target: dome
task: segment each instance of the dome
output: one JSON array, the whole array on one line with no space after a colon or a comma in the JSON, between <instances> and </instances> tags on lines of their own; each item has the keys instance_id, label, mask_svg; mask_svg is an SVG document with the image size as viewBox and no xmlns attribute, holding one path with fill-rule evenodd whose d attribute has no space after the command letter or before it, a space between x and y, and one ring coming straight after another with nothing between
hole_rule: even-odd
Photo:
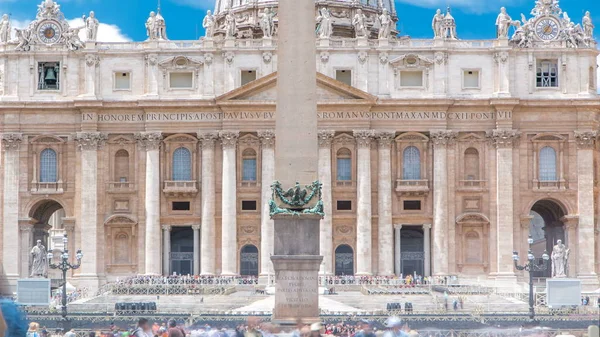
<instances>
[{"instance_id":1,"label":"dome","mask_svg":"<svg viewBox=\"0 0 600 337\"><path fill-rule=\"evenodd\" d=\"M367 18L366 22L372 36L377 37L379 26L379 17L385 7L392 16L394 22L397 22L397 15L394 3L394 0L315 0L315 19L318 15L318 9L324 7L329 9L333 18L333 37L356 37L352 25L352 19L359 8ZM216 27L220 27L215 30L215 35L224 35L224 19L226 14L231 11L235 18L238 38L261 38L262 34L259 24L261 13L266 8L273 8L274 12L277 13L278 0L215 0L215 14L217 23ZM278 18L275 16L275 25L277 25ZM393 34L397 34L394 24Z\"/></svg>"}]
</instances>

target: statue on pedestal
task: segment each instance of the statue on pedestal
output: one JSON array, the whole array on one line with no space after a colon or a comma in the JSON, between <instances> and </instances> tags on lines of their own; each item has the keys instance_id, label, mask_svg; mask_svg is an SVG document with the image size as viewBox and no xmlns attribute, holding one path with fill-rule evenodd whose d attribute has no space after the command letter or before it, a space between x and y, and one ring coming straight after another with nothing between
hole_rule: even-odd
<instances>
[{"instance_id":1,"label":"statue on pedestal","mask_svg":"<svg viewBox=\"0 0 600 337\"><path fill-rule=\"evenodd\" d=\"M30 255L30 271L31 269L30 277L35 278L47 278L48 274L48 264L46 248L42 244L41 240L37 240L37 244L32 249Z\"/></svg>"},{"instance_id":2,"label":"statue on pedestal","mask_svg":"<svg viewBox=\"0 0 600 337\"><path fill-rule=\"evenodd\" d=\"M496 21L497 31L497 37L505 39L508 38L509 29L512 24L512 18L507 14L506 9L505 7L501 7L501 12L498 16Z\"/></svg>"},{"instance_id":3,"label":"statue on pedestal","mask_svg":"<svg viewBox=\"0 0 600 337\"><path fill-rule=\"evenodd\" d=\"M89 13L89 17L83 17L86 27L86 33L87 41L96 41L99 24L99 21L95 16L94 10Z\"/></svg>"},{"instance_id":4,"label":"statue on pedestal","mask_svg":"<svg viewBox=\"0 0 600 337\"><path fill-rule=\"evenodd\" d=\"M215 20L214 16L210 10L208 10L206 15L203 20L203 27L205 30L205 37L207 38L211 38L214 36Z\"/></svg>"},{"instance_id":5,"label":"statue on pedestal","mask_svg":"<svg viewBox=\"0 0 600 337\"><path fill-rule=\"evenodd\" d=\"M369 34L368 29L366 23L366 16L363 14L361 9L358 9L356 14L353 19L352 24L355 30L356 37L367 37L368 39Z\"/></svg>"},{"instance_id":6,"label":"statue on pedestal","mask_svg":"<svg viewBox=\"0 0 600 337\"><path fill-rule=\"evenodd\" d=\"M1 21L0 22L0 42L5 43L7 43L10 39L11 31L10 20L8 14L4 14Z\"/></svg>"},{"instance_id":7,"label":"statue on pedestal","mask_svg":"<svg viewBox=\"0 0 600 337\"><path fill-rule=\"evenodd\" d=\"M589 11L587 11L584 16L582 22L583 29L585 38L589 40L593 40L593 32L595 27L593 24Z\"/></svg>"},{"instance_id":8,"label":"statue on pedestal","mask_svg":"<svg viewBox=\"0 0 600 337\"><path fill-rule=\"evenodd\" d=\"M432 28L434 32L434 38L442 38L443 34L442 29L442 25L444 20L444 16L442 13L441 9L438 9L435 14L432 21Z\"/></svg>"},{"instance_id":9,"label":"statue on pedestal","mask_svg":"<svg viewBox=\"0 0 600 337\"><path fill-rule=\"evenodd\" d=\"M392 22L393 22L390 14L386 7L384 8L381 15L379 16L380 26L378 38L381 39L389 39L391 34Z\"/></svg>"},{"instance_id":10,"label":"statue on pedestal","mask_svg":"<svg viewBox=\"0 0 600 337\"><path fill-rule=\"evenodd\" d=\"M225 18L225 37L228 38L234 38L237 33L237 30L235 18L231 12L228 12Z\"/></svg>"},{"instance_id":11,"label":"statue on pedestal","mask_svg":"<svg viewBox=\"0 0 600 337\"><path fill-rule=\"evenodd\" d=\"M562 242L562 240L557 240L556 244L553 248L551 256L552 264L552 277L559 278L563 278L567 276L566 272L568 264L568 259L570 251Z\"/></svg>"},{"instance_id":12,"label":"statue on pedestal","mask_svg":"<svg viewBox=\"0 0 600 337\"><path fill-rule=\"evenodd\" d=\"M155 35L156 29L156 15L154 11L151 11L145 25L147 33L149 40L155 40L156 38L156 33Z\"/></svg>"},{"instance_id":13,"label":"statue on pedestal","mask_svg":"<svg viewBox=\"0 0 600 337\"><path fill-rule=\"evenodd\" d=\"M333 30L333 20L331 16L331 13L328 8L322 8L319 12L319 16L317 18L317 26L316 33L319 38L327 39L331 37Z\"/></svg>"},{"instance_id":14,"label":"statue on pedestal","mask_svg":"<svg viewBox=\"0 0 600 337\"><path fill-rule=\"evenodd\" d=\"M275 13L272 9L267 7L261 15L260 13L260 27L263 33L263 37L267 38L271 38L273 36L275 28L274 21Z\"/></svg>"}]
</instances>

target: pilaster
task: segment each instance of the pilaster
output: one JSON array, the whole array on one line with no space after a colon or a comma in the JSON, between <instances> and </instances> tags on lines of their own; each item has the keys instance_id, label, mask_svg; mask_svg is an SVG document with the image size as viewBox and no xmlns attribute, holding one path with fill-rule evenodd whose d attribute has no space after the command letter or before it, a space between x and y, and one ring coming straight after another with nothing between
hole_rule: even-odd
<instances>
[{"instance_id":1,"label":"pilaster","mask_svg":"<svg viewBox=\"0 0 600 337\"><path fill-rule=\"evenodd\" d=\"M222 240L221 244L222 254L222 263L221 274L227 276L237 275L237 199L236 151L239 131L232 131L228 130L218 133L222 143L223 155L222 190Z\"/></svg>"},{"instance_id":2,"label":"pilaster","mask_svg":"<svg viewBox=\"0 0 600 337\"><path fill-rule=\"evenodd\" d=\"M320 268L319 274L324 275L332 275L334 271L333 264L333 223L332 219L333 215L332 198L332 162L331 149L333 138L336 132L329 130L323 130L318 132L318 141L319 145L318 156L318 178L322 185L322 198L324 206L325 217L321 220L320 233L320 253L323 258Z\"/></svg>"},{"instance_id":3,"label":"pilaster","mask_svg":"<svg viewBox=\"0 0 600 337\"><path fill-rule=\"evenodd\" d=\"M163 259L162 268L162 274L166 276L170 274L170 264L171 242L171 233L172 227L169 225L161 225L162 229L163 245L162 244L163 251L162 255ZM154 247L155 249L158 247Z\"/></svg>"},{"instance_id":4,"label":"pilaster","mask_svg":"<svg viewBox=\"0 0 600 337\"><path fill-rule=\"evenodd\" d=\"M378 274L387 276L394 275L393 243L392 204L392 188L391 159L391 145L394 139L395 132L382 131L377 134L378 146L378 240Z\"/></svg>"},{"instance_id":5,"label":"pilaster","mask_svg":"<svg viewBox=\"0 0 600 337\"><path fill-rule=\"evenodd\" d=\"M357 226L357 235L356 254L357 258L356 275L372 275L372 223L371 188L371 142L375 135L374 130L357 130L353 132L357 145Z\"/></svg>"},{"instance_id":6,"label":"pilaster","mask_svg":"<svg viewBox=\"0 0 600 337\"><path fill-rule=\"evenodd\" d=\"M261 142L262 161L261 178L261 258L260 275L267 276L273 272L272 262L270 257L274 252L273 248L274 232L274 221L270 218L269 201L271 197L271 185L275 180L275 132L271 130L257 132Z\"/></svg>"},{"instance_id":7,"label":"pilaster","mask_svg":"<svg viewBox=\"0 0 600 337\"><path fill-rule=\"evenodd\" d=\"M200 249L201 249L200 260L200 275L214 275L216 271L216 250L215 217L215 182L216 178L215 173L215 144L219 134L215 132L199 132L198 136L201 142L202 150L202 206L202 217L201 234L200 238L201 242Z\"/></svg>"}]
</instances>

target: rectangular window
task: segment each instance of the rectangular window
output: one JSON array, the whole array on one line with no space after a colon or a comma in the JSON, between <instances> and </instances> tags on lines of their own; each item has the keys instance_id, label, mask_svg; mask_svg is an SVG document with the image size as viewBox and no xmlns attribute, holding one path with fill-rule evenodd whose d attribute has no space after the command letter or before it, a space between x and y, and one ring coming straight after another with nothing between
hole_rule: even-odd
<instances>
[{"instance_id":1,"label":"rectangular window","mask_svg":"<svg viewBox=\"0 0 600 337\"><path fill-rule=\"evenodd\" d=\"M340 181L349 181L352 179L351 174L352 170L351 169L351 158L338 158L337 161L337 180Z\"/></svg>"},{"instance_id":2,"label":"rectangular window","mask_svg":"<svg viewBox=\"0 0 600 337\"><path fill-rule=\"evenodd\" d=\"M479 84L480 76L480 72L477 70L464 70L463 75L463 88L468 89L476 89L480 87L480 82Z\"/></svg>"},{"instance_id":3,"label":"rectangular window","mask_svg":"<svg viewBox=\"0 0 600 337\"><path fill-rule=\"evenodd\" d=\"M190 202L188 201L184 202L180 201L176 201L172 202L172 210L175 211L189 211L190 209Z\"/></svg>"},{"instance_id":4,"label":"rectangular window","mask_svg":"<svg viewBox=\"0 0 600 337\"><path fill-rule=\"evenodd\" d=\"M257 202L254 200L242 200L242 211L256 211L257 209Z\"/></svg>"},{"instance_id":5,"label":"rectangular window","mask_svg":"<svg viewBox=\"0 0 600 337\"><path fill-rule=\"evenodd\" d=\"M539 88L547 88L558 87L558 70L557 61L547 60L538 61L536 75L536 86Z\"/></svg>"},{"instance_id":6,"label":"rectangular window","mask_svg":"<svg viewBox=\"0 0 600 337\"><path fill-rule=\"evenodd\" d=\"M404 210L421 210L421 201L419 200L404 200L403 202L403 206Z\"/></svg>"},{"instance_id":7,"label":"rectangular window","mask_svg":"<svg viewBox=\"0 0 600 337\"><path fill-rule=\"evenodd\" d=\"M169 73L169 84L171 89L193 89L193 72L179 72L175 73Z\"/></svg>"},{"instance_id":8,"label":"rectangular window","mask_svg":"<svg viewBox=\"0 0 600 337\"><path fill-rule=\"evenodd\" d=\"M60 62L40 62L38 65L38 90L60 90Z\"/></svg>"},{"instance_id":9,"label":"rectangular window","mask_svg":"<svg viewBox=\"0 0 600 337\"><path fill-rule=\"evenodd\" d=\"M352 71L350 70L336 70L336 80L351 86L352 84Z\"/></svg>"},{"instance_id":10,"label":"rectangular window","mask_svg":"<svg viewBox=\"0 0 600 337\"><path fill-rule=\"evenodd\" d=\"M243 171L242 180L245 181L256 181L257 179L256 164L256 159L254 158L252 159L243 159Z\"/></svg>"},{"instance_id":11,"label":"rectangular window","mask_svg":"<svg viewBox=\"0 0 600 337\"><path fill-rule=\"evenodd\" d=\"M338 200L337 203L337 210L340 211L351 211L352 209L352 202L347 200Z\"/></svg>"},{"instance_id":12,"label":"rectangular window","mask_svg":"<svg viewBox=\"0 0 600 337\"><path fill-rule=\"evenodd\" d=\"M114 89L117 90L130 90L131 88L131 74L128 72L116 72L114 75Z\"/></svg>"},{"instance_id":13,"label":"rectangular window","mask_svg":"<svg viewBox=\"0 0 600 337\"><path fill-rule=\"evenodd\" d=\"M241 71L241 85L243 86L257 79L257 75L256 71L252 70L245 70Z\"/></svg>"},{"instance_id":14,"label":"rectangular window","mask_svg":"<svg viewBox=\"0 0 600 337\"><path fill-rule=\"evenodd\" d=\"M401 71L400 74L400 83L401 87L423 87L423 71Z\"/></svg>"}]
</instances>

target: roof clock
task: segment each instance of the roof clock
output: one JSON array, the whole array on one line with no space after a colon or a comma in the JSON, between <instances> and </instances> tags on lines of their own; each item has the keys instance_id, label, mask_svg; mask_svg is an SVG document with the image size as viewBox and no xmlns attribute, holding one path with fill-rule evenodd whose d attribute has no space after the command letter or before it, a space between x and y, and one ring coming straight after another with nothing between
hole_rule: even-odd
<instances>
[{"instance_id":1,"label":"roof clock","mask_svg":"<svg viewBox=\"0 0 600 337\"><path fill-rule=\"evenodd\" d=\"M62 29L61 25L53 20L46 20L40 22L37 27L37 32L38 38L42 43L49 44L54 44L59 42L61 38L62 34Z\"/></svg>"}]
</instances>

